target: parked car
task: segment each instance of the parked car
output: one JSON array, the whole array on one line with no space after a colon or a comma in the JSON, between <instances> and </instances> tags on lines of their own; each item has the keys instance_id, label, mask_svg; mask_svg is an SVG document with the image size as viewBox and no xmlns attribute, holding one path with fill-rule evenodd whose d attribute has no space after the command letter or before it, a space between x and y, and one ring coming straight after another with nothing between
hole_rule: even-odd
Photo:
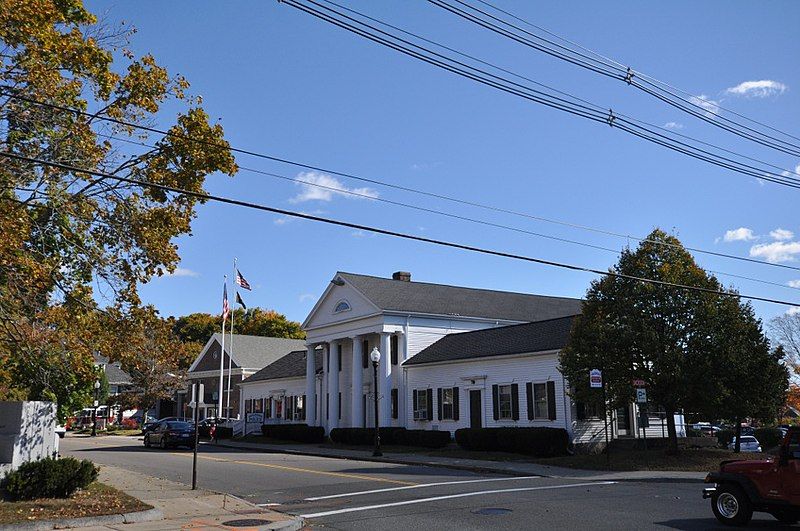
<instances>
[{"instance_id":1,"label":"parked car","mask_svg":"<svg viewBox=\"0 0 800 531\"><path fill-rule=\"evenodd\" d=\"M717 426L707 425L700 428L701 434L708 437L716 437L721 428Z\"/></svg>"},{"instance_id":2,"label":"parked car","mask_svg":"<svg viewBox=\"0 0 800 531\"><path fill-rule=\"evenodd\" d=\"M190 448L194 448L194 427L193 423L180 421L162 421L157 424L156 427L147 432L144 437L144 446L147 448L154 446L164 449L172 447L185 446Z\"/></svg>"},{"instance_id":3,"label":"parked car","mask_svg":"<svg viewBox=\"0 0 800 531\"><path fill-rule=\"evenodd\" d=\"M762 452L761 446L759 442L755 437L750 435L746 436L743 435L741 438L740 449L741 452ZM728 450L734 450L736 445L736 437L733 437L731 441L728 445Z\"/></svg>"},{"instance_id":4,"label":"parked car","mask_svg":"<svg viewBox=\"0 0 800 531\"><path fill-rule=\"evenodd\" d=\"M200 436L205 437L211 437L211 429L219 424L223 424L231 419L221 417L208 417L198 422L198 431Z\"/></svg>"},{"instance_id":5,"label":"parked car","mask_svg":"<svg viewBox=\"0 0 800 531\"><path fill-rule=\"evenodd\" d=\"M157 427L160 423L165 422L174 421L183 422L187 422L192 423L191 419L188 419L184 417L165 417L160 419L148 422L142 427L142 433L145 434L151 431Z\"/></svg>"},{"instance_id":6,"label":"parked car","mask_svg":"<svg viewBox=\"0 0 800 531\"><path fill-rule=\"evenodd\" d=\"M790 525L800 521L800 426L789 429L781 444L778 456L762 460L748 460L726 461L721 464L718 471L709 473L705 479L705 483L715 483L714 487L704 489L702 498L711 498L712 512L722 524L742 526L749 522L754 511L770 513L782 523Z\"/></svg>"}]
</instances>

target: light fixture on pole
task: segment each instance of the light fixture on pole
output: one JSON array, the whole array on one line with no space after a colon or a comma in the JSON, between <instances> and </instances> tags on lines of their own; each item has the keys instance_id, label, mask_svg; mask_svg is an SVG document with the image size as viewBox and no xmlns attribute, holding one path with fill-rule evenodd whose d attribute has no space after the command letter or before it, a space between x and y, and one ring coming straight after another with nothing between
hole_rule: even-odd
<instances>
[{"instance_id":1,"label":"light fixture on pole","mask_svg":"<svg viewBox=\"0 0 800 531\"><path fill-rule=\"evenodd\" d=\"M92 431L91 435L92 437L96 436L97 414L97 410L99 403L99 397L100 381L95 379L94 386L94 397L92 415Z\"/></svg>"},{"instance_id":2,"label":"light fixture on pole","mask_svg":"<svg viewBox=\"0 0 800 531\"><path fill-rule=\"evenodd\" d=\"M378 383L378 367L381 356L380 351L374 347L370 354L370 358L373 364L374 380L374 423L375 427L374 446L373 456L377 457L382 456L380 445L379 422L379 408L378 403L379 397L378 390L379 392Z\"/></svg>"}]
</instances>

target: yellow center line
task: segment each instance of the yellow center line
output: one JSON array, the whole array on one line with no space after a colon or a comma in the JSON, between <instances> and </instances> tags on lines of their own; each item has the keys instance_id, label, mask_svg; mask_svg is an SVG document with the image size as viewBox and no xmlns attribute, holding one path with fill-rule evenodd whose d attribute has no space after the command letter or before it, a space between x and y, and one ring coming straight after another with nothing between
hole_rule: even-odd
<instances>
[{"instance_id":1,"label":"yellow center line","mask_svg":"<svg viewBox=\"0 0 800 531\"><path fill-rule=\"evenodd\" d=\"M315 470L303 468L241 460L230 460L202 455L198 455L198 458L211 460L221 462L228 462L241 465L256 466L281 470L345 478L352 479L356 479L368 481L389 483L403 485L415 485L418 483L363 475L338 472L332 472ZM176 452L171 455L190 457L193 454L179 453Z\"/></svg>"}]
</instances>

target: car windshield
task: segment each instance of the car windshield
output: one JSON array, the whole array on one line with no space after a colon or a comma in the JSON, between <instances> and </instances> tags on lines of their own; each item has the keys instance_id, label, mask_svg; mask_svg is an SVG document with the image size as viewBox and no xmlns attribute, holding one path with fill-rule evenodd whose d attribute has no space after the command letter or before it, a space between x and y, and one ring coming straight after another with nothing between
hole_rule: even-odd
<instances>
[{"instance_id":1,"label":"car windshield","mask_svg":"<svg viewBox=\"0 0 800 531\"><path fill-rule=\"evenodd\" d=\"M187 422L169 422L168 424L168 428L171 429L191 429L193 428L192 424L191 424Z\"/></svg>"},{"instance_id":2,"label":"car windshield","mask_svg":"<svg viewBox=\"0 0 800 531\"><path fill-rule=\"evenodd\" d=\"M741 440L743 444L744 443L750 443L757 442L755 438L756 437L748 436L743 436Z\"/></svg>"}]
</instances>

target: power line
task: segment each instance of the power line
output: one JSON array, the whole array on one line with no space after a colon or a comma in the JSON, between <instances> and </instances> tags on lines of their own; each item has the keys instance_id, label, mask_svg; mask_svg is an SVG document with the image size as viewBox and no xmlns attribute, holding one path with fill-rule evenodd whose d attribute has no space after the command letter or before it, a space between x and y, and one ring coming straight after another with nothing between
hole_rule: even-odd
<instances>
[{"instance_id":1,"label":"power line","mask_svg":"<svg viewBox=\"0 0 800 531\"><path fill-rule=\"evenodd\" d=\"M225 143L214 142L138 124L114 118L102 116L71 107L41 101L31 98L6 92L8 97L45 107L82 116L90 117L164 136L170 136L213 147L224 147L234 152L262 159L312 170L415 194L496 212L605 235L676 248L673 244L631 235L545 217L445 195L413 188L353 174L291 160L253 151L230 146ZM687 250L712 256L779 268L800 271L800 267L783 264L772 263L735 255L694 247L683 247ZM126 142L135 143L139 142L112 137Z\"/></svg>"},{"instance_id":2,"label":"power line","mask_svg":"<svg viewBox=\"0 0 800 531\"><path fill-rule=\"evenodd\" d=\"M456 74L508 93L598 122L605 123L623 130L648 141L720 167L759 179L794 188L800 188L800 180L791 179L787 176L749 165L667 137L614 114L612 110L603 116L593 108L573 103L563 99L509 80L443 55L384 31L364 22L348 16L332 8L324 6L312 0L305 0L311 4L331 13L329 14L294 0L281 0L286 4L339 27L397 51ZM363 29L352 24L348 20L367 29ZM641 134L643 129L647 134Z\"/></svg>"},{"instance_id":3,"label":"power line","mask_svg":"<svg viewBox=\"0 0 800 531\"><path fill-rule=\"evenodd\" d=\"M478 0L480 3L538 30L544 32L596 56L590 56L523 29L513 23L491 14L462 0L453 0L473 12L468 12L443 0L429 0L429 2L467 20L522 44L589 70L627 83L666 103L713 125L744 138L790 155L800 156L800 146L773 136L715 113L711 117L708 113L708 105L733 114L790 138L800 139L792 135L719 106L716 102L706 102L701 98L682 91L630 68L526 21L519 17L484 0ZM533 41L512 31L514 30L537 40ZM689 100L676 93L682 92L690 96ZM499 26L491 21L497 22L506 27ZM648 87L637 80L641 79Z\"/></svg>"},{"instance_id":4,"label":"power line","mask_svg":"<svg viewBox=\"0 0 800 531\"><path fill-rule=\"evenodd\" d=\"M170 186L87 169L6 152L0 151L0 156L20 161L57 168L67 171L86 174L101 178L110 179L192 197L206 201L211 201L329 224L389 236L473 252L545 265L566 269L678 289L784 305L800 308L800 303L743 294L675 283L610 271L604 271L587 267L495 250L464 244L415 235L303 213L235 199Z\"/></svg>"}]
</instances>

